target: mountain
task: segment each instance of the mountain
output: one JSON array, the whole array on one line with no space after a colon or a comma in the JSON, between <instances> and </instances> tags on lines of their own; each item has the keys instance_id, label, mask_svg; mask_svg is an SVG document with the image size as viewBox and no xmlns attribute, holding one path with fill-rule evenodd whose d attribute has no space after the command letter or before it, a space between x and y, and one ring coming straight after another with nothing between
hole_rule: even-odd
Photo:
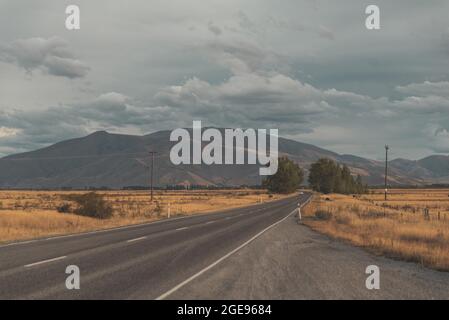
<instances>
[{"instance_id":1,"label":"mountain","mask_svg":"<svg viewBox=\"0 0 449 320\"><path fill-rule=\"evenodd\" d=\"M149 167L150 159L149 150L157 151L155 158L155 184L160 186L167 185L188 184L220 186L256 185L260 183L259 165L173 165L169 158L170 149L175 143L169 141L170 131L161 131L143 136L116 134L99 131L85 137L63 141L39 150L8 156L0 159L0 188L72 188L101 187L118 188L149 185ZM382 185L384 180L384 163L351 155L342 155L311 145L287 139L279 138L279 153L289 157L307 170L311 163L322 157L327 157L348 165L353 174L360 174L365 182L371 185ZM389 183L395 185L414 185L449 182L449 156L432 156L416 161L397 159L389 162Z\"/></svg>"}]
</instances>

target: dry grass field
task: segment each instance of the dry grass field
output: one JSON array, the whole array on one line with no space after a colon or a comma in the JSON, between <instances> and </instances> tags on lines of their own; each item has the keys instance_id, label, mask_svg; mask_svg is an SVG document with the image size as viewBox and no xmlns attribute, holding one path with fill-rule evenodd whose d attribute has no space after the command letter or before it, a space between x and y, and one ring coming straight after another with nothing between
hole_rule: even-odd
<instances>
[{"instance_id":1,"label":"dry grass field","mask_svg":"<svg viewBox=\"0 0 449 320\"><path fill-rule=\"evenodd\" d=\"M272 196L261 190L225 190L221 191L156 191L154 201L150 202L149 191L106 191L98 192L113 209L113 218L101 220L68 213L59 213L57 208L64 204L75 205L67 198L75 194L82 194L86 192L18 191L0 191L0 242L4 242L80 232L114 227L151 221L166 218L170 210L170 217L208 212L247 205L279 199L278 195Z\"/></svg>"},{"instance_id":2,"label":"dry grass field","mask_svg":"<svg viewBox=\"0 0 449 320\"><path fill-rule=\"evenodd\" d=\"M376 253L399 259L416 262L428 267L440 270L449 271L449 190L434 190L422 189L420 190L391 190L387 201L384 201L383 191L374 191L370 194L357 197L338 195L316 195L310 206L304 209L305 223L318 231L368 249Z\"/></svg>"}]
</instances>

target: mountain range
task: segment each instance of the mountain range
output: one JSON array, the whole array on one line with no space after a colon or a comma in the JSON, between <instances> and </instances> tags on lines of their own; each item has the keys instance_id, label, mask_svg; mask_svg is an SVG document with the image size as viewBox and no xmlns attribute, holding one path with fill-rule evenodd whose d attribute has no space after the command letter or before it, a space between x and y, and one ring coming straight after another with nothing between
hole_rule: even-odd
<instances>
[{"instance_id":1,"label":"mountain range","mask_svg":"<svg viewBox=\"0 0 449 320\"><path fill-rule=\"evenodd\" d=\"M260 183L259 165L173 165L169 158L170 149L176 143L169 140L170 131L161 131L142 136L118 134L113 134L103 131L99 131L84 137L63 141L39 150L8 156L0 159L0 188L31 188L36 189L105 187L118 188L149 185L149 170L150 158L149 151L157 151L154 160L155 175L154 180L156 186L178 185L238 186L243 185L256 185ZM342 155L316 146L279 137L279 154L287 156L307 170L311 163L322 157L326 157L348 165L354 175L360 174L365 183L372 185L382 185L384 181L384 162L364 158L352 155ZM389 160L389 173L388 184L393 185L414 185L445 184L449 183L449 156L433 155L416 161L401 159Z\"/></svg>"}]
</instances>

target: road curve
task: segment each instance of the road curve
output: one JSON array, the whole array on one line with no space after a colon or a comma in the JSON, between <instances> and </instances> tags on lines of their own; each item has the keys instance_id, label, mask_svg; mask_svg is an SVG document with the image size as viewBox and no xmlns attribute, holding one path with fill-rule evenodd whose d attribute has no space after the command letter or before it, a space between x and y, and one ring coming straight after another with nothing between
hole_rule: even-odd
<instances>
[{"instance_id":1,"label":"road curve","mask_svg":"<svg viewBox=\"0 0 449 320\"><path fill-rule=\"evenodd\" d=\"M303 194L276 201L214 213L167 220L154 223L76 235L51 238L0 246L0 299L148 299L167 298L175 294L204 272L210 272L229 256L268 229L282 221L296 209L298 202L305 202L311 194ZM79 267L81 276L81 290L68 290L64 284L68 276L65 272L68 265L75 265ZM187 295L181 298L191 298Z\"/></svg>"}]
</instances>

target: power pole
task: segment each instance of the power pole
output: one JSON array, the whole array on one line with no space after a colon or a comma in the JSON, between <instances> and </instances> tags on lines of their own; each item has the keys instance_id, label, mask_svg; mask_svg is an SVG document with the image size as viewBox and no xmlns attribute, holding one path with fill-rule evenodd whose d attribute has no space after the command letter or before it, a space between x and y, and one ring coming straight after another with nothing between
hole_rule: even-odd
<instances>
[{"instance_id":1,"label":"power pole","mask_svg":"<svg viewBox=\"0 0 449 320\"><path fill-rule=\"evenodd\" d=\"M386 156L385 161L385 201L387 201L387 191L388 193L387 184L388 167L388 154L389 146L387 145L385 145Z\"/></svg>"},{"instance_id":2,"label":"power pole","mask_svg":"<svg viewBox=\"0 0 449 320\"><path fill-rule=\"evenodd\" d=\"M153 202L153 180L154 172L154 155L158 152L152 151L149 152L149 153L151 156L150 176L150 180L151 198L151 202Z\"/></svg>"}]
</instances>

